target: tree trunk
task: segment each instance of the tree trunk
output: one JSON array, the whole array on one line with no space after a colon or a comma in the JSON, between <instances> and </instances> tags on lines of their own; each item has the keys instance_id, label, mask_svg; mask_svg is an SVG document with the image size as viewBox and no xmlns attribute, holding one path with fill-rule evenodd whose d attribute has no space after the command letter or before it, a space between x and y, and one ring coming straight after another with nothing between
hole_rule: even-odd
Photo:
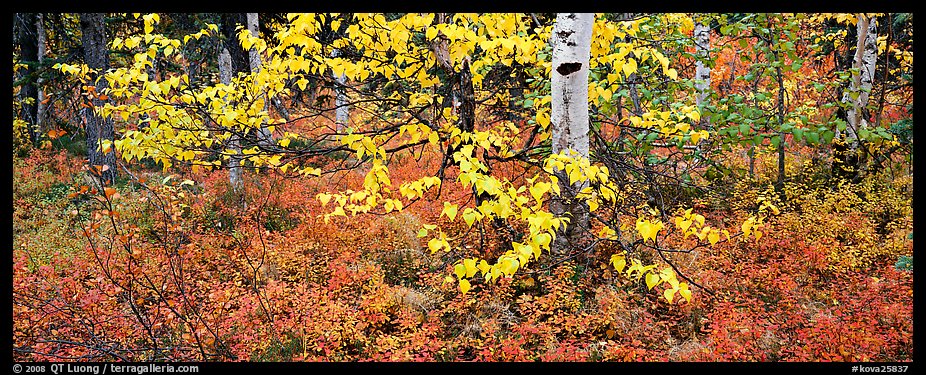
<instances>
[{"instance_id":1,"label":"tree trunk","mask_svg":"<svg viewBox=\"0 0 926 375\"><path fill-rule=\"evenodd\" d=\"M775 186L776 191L780 194L783 194L783 188L785 177L785 133L779 129L778 159L778 179ZM779 67L776 67L777 81L779 86L778 97L778 124L780 129L784 125L785 117L785 101L784 96L785 88L783 84L783 77L780 65ZM775 55L777 61L780 57L776 51Z\"/></svg>"},{"instance_id":2,"label":"tree trunk","mask_svg":"<svg viewBox=\"0 0 926 375\"><path fill-rule=\"evenodd\" d=\"M242 175L241 171L242 157L242 152L240 142L240 137L234 131L229 139L229 148L232 152L229 158L228 166L229 172L229 182L232 188L235 193L240 193L242 189ZM218 62L220 82L226 85L230 84L232 79L232 59L229 52L226 48L222 48L219 57Z\"/></svg>"},{"instance_id":3,"label":"tree trunk","mask_svg":"<svg viewBox=\"0 0 926 375\"><path fill-rule=\"evenodd\" d=\"M349 118L349 106L345 88L346 88L346 75L343 74L339 75L334 75L335 83L335 92L336 96L335 103L335 115L336 131L339 133L343 132L348 126ZM340 56L340 50L334 49L331 54L332 59L333 58Z\"/></svg>"},{"instance_id":4,"label":"tree trunk","mask_svg":"<svg viewBox=\"0 0 926 375\"><path fill-rule=\"evenodd\" d=\"M851 67L859 71L853 74L848 90L843 95L842 102L847 103L848 107L845 111L845 120L847 124L844 139L837 129L838 137L834 144L834 164L832 168L836 177L855 181L861 177L859 173L863 162L861 153L859 149L860 143L858 136L859 130L868 126L867 119L868 111L866 107L868 103L877 59L877 19L873 17L869 19L866 15L860 15L857 24L857 43L855 56ZM857 97L853 97L857 92Z\"/></svg>"},{"instance_id":5,"label":"tree trunk","mask_svg":"<svg viewBox=\"0 0 926 375\"><path fill-rule=\"evenodd\" d=\"M37 114L37 106L38 100L35 76L38 59L38 49L36 23L36 13L16 13L15 18L16 39L20 49L20 62L27 66L20 69L20 75L19 79L21 86L19 93L22 111L21 118L27 122L30 140L34 145L38 142Z\"/></svg>"},{"instance_id":6,"label":"tree trunk","mask_svg":"<svg viewBox=\"0 0 926 375\"><path fill-rule=\"evenodd\" d=\"M42 13L38 13L36 17L37 47L37 62L38 62L36 83L37 91L36 114L36 128L39 135L43 134L47 131L45 123L46 121L46 107L45 103L46 98L44 94L44 80L41 75L41 69L46 53L46 40L44 24L44 18Z\"/></svg>"},{"instance_id":7,"label":"tree trunk","mask_svg":"<svg viewBox=\"0 0 926 375\"><path fill-rule=\"evenodd\" d=\"M247 24L247 16L243 13L224 13L221 18L222 22L221 28L223 39L223 47L227 49L230 57L232 72L232 77L238 73L250 73L250 58L249 53L244 50L237 36L236 27Z\"/></svg>"},{"instance_id":8,"label":"tree trunk","mask_svg":"<svg viewBox=\"0 0 926 375\"><path fill-rule=\"evenodd\" d=\"M707 104L707 99L710 95L711 79L711 68L704 63L709 59L710 41L710 30L709 26L704 24L702 20L695 24L694 35L696 46L696 50L699 58L696 62L695 83L695 87L698 92L696 102L699 108ZM702 119L702 123L707 120Z\"/></svg>"},{"instance_id":9,"label":"tree trunk","mask_svg":"<svg viewBox=\"0 0 926 375\"><path fill-rule=\"evenodd\" d=\"M101 147L103 140L114 141L114 131L112 119L99 116L94 109L104 106L105 101L94 95L92 102L94 108L83 108L83 117L86 124L86 142L88 149L88 157L91 168L98 166L106 170L101 172L100 176L102 184L113 184L116 175L115 152L102 152ZM109 65L109 40L105 32L104 13L80 13L80 19L81 37L85 63L96 72L90 75L95 85L95 91L98 95L108 88L108 81L102 77Z\"/></svg>"},{"instance_id":10,"label":"tree trunk","mask_svg":"<svg viewBox=\"0 0 926 375\"><path fill-rule=\"evenodd\" d=\"M248 52L250 71L253 74L260 72L262 63L258 49L256 47L252 47ZM246 13L247 27L252 36L259 37L259 18L258 13ZM262 123L259 130L259 140L262 144L267 145L272 144L272 135L266 123ZM267 110L269 107L270 101L265 99L264 109Z\"/></svg>"},{"instance_id":11,"label":"tree trunk","mask_svg":"<svg viewBox=\"0 0 926 375\"><path fill-rule=\"evenodd\" d=\"M552 111L551 115L552 131L552 153L588 158L589 154L589 125L588 82L591 39L594 20L594 13L558 13L551 37L553 49L551 77ZM550 208L555 215L568 217L570 221L565 230L559 230L553 245L553 252L558 255L565 255L571 247L578 246L582 233L588 228L588 217L587 208L584 203L577 200L576 195L581 189L587 186L587 182L578 182L574 185L569 183L569 179L563 171L555 171L561 187L562 194L551 201Z\"/></svg>"}]
</instances>

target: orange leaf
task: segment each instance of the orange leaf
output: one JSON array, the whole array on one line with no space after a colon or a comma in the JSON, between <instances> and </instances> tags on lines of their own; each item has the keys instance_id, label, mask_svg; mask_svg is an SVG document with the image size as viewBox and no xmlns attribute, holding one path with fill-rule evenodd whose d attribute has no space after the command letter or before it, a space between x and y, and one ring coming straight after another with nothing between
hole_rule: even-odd
<instances>
[{"instance_id":1,"label":"orange leaf","mask_svg":"<svg viewBox=\"0 0 926 375\"><path fill-rule=\"evenodd\" d=\"M104 190L107 200L117 193L116 189L109 187L105 187Z\"/></svg>"}]
</instances>

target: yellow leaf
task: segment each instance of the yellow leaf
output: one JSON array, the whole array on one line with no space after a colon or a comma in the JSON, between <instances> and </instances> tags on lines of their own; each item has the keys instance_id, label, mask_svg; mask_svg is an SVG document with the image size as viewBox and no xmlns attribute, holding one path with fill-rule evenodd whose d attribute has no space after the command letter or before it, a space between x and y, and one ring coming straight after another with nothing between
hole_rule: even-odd
<instances>
[{"instance_id":1,"label":"yellow leaf","mask_svg":"<svg viewBox=\"0 0 926 375\"><path fill-rule=\"evenodd\" d=\"M463 263L465 270L467 279L468 278L473 277L477 270L476 265L476 263L474 259L464 259Z\"/></svg>"},{"instance_id":2,"label":"yellow leaf","mask_svg":"<svg viewBox=\"0 0 926 375\"><path fill-rule=\"evenodd\" d=\"M461 279L459 282L459 288L463 294L466 294L471 288L469 281L465 279Z\"/></svg>"},{"instance_id":3,"label":"yellow leaf","mask_svg":"<svg viewBox=\"0 0 926 375\"><path fill-rule=\"evenodd\" d=\"M691 291L689 290L680 290L679 292L682 297L684 297L689 303L691 300Z\"/></svg>"},{"instance_id":4,"label":"yellow leaf","mask_svg":"<svg viewBox=\"0 0 926 375\"><path fill-rule=\"evenodd\" d=\"M720 235L718 231L714 230L712 230L708 235L708 239L711 244L711 245L715 245L720 239Z\"/></svg>"},{"instance_id":5,"label":"yellow leaf","mask_svg":"<svg viewBox=\"0 0 926 375\"><path fill-rule=\"evenodd\" d=\"M755 220L755 217L750 217L742 224L741 229L744 234L744 237L748 237L751 231L751 229Z\"/></svg>"},{"instance_id":6,"label":"yellow leaf","mask_svg":"<svg viewBox=\"0 0 926 375\"><path fill-rule=\"evenodd\" d=\"M757 243L762 236L764 234L760 231L756 230L754 233L756 238Z\"/></svg>"},{"instance_id":7,"label":"yellow leaf","mask_svg":"<svg viewBox=\"0 0 926 375\"><path fill-rule=\"evenodd\" d=\"M629 59L623 64L622 69L625 75L629 77L632 74L637 71L637 64L635 60L633 59Z\"/></svg>"},{"instance_id":8,"label":"yellow leaf","mask_svg":"<svg viewBox=\"0 0 926 375\"><path fill-rule=\"evenodd\" d=\"M288 147L291 141L289 138L284 138L280 140L280 145L283 147Z\"/></svg>"},{"instance_id":9,"label":"yellow leaf","mask_svg":"<svg viewBox=\"0 0 926 375\"><path fill-rule=\"evenodd\" d=\"M458 210L458 206L456 204L452 204L448 202L444 202L444 208L441 214L442 216L445 215L452 221L454 220Z\"/></svg>"},{"instance_id":10,"label":"yellow leaf","mask_svg":"<svg viewBox=\"0 0 926 375\"><path fill-rule=\"evenodd\" d=\"M647 287L650 290L661 282L660 277L656 274L651 272L646 275L645 279Z\"/></svg>"},{"instance_id":11,"label":"yellow leaf","mask_svg":"<svg viewBox=\"0 0 926 375\"><path fill-rule=\"evenodd\" d=\"M665 72L667 76L673 80L676 80L678 76L678 73L676 69L672 68L669 69L665 71Z\"/></svg>"},{"instance_id":12,"label":"yellow leaf","mask_svg":"<svg viewBox=\"0 0 926 375\"><path fill-rule=\"evenodd\" d=\"M666 299L667 299L669 303L673 303L674 297L674 295L676 291L676 289L666 289L663 294Z\"/></svg>"},{"instance_id":13,"label":"yellow leaf","mask_svg":"<svg viewBox=\"0 0 926 375\"><path fill-rule=\"evenodd\" d=\"M687 236L689 227L692 225L692 220L688 219L690 220L678 220L676 224L678 225L679 229L681 229L683 233L685 233L687 238Z\"/></svg>"},{"instance_id":14,"label":"yellow leaf","mask_svg":"<svg viewBox=\"0 0 926 375\"><path fill-rule=\"evenodd\" d=\"M700 232L696 234L699 239L700 240L704 240L710 230L710 228L708 227L702 227L701 231Z\"/></svg>"},{"instance_id":15,"label":"yellow leaf","mask_svg":"<svg viewBox=\"0 0 926 375\"><path fill-rule=\"evenodd\" d=\"M680 286L679 294L689 302L691 301L691 291L692 290L688 289L687 283L681 283Z\"/></svg>"},{"instance_id":16,"label":"yellow leaf","mask_svg":"<svg viewBox=\"0 0 926 375\"><path fill-rule=\"evenodd\" d=\"M474 210L467 208L462 215L464 220L467 224L468 226L472 226L475 221L477 218L477 214Z\"/></svg>"},{"instance_id":17,"label":"yellow leaf","mask_svg":"<svg viewBox=\"0 0 926 375\"><path fill-rule=\"evenodd\" d=\"M488 274L490 270L490 266L488 264L485 260L481 260L477 267L483 275L487 275Z\"/></svg>"},{"instance_id":18,"label":"yellow leaf","mask_svg":"<svg viewBox=\"0 0 926 375\"><path fill-rule=\"evenodd\" d=\"M599 206L599 204L596 199L589 199L587 202L589 206L589 211L592 212L596 210Z\"/></svg>"},{"instance_id":19,"label":"yellow leaf","mask_svg":"<svg viewBox=\"0 0 926 375\"><path fill-rule=\"evenodd\" d=\"M547 233L541 233L539 234L538 234L534 237L533 242L540 246L548 248L551 241L551 235Z\"/></svg>"},{"instance_id":20,"label":"yellow leaf","mask_svg":"<svg viewBox=\"0 0 926 375\"><path fill-rule=\"evenodd\" d=\"M454 268L454 272L458 279L462 279L466 274L466 269L464 265L462 264L456 264Z\"/></svg>"},{"instance_id":21,"label":"yellow leaf","mask_svg":"<svg viewBox=\"0 0 926 375\"><path fill-rule=\"evenodd\" d=\"M611 258L611 263L618 272L622 272L626 265L626 260L625 256L616 254L614 254Z\"/></svg>"},{"instance_id":22,"label":"yellow leaf","mask_svg":"<svg viewBox=\"0 0 926 375\"><path fill-rule=\"evenodd\" d=\"M443 246L442 241L436 238L432 238L428 243L428 247L431 251L433 253L435 252Z\"/></svg>"}]
</instances>

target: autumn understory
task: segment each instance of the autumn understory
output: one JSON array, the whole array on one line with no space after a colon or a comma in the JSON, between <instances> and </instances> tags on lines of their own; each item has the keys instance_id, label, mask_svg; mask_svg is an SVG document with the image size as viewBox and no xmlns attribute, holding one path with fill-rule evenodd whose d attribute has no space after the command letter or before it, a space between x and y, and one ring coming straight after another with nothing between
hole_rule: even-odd
<instances>
[{"instance_id":1,"label":"autumn understory","mask_svg":"<svg viewBox=\"0 0 926 375\"><path fill-rule=\"evenodd\" d=\"M436 201L411 206L402 212L383 216L365 215L325 223L316 217L322 209L313 198L323 188L317 180L288 180L251 174L248 206L240 212L229 208L224 172L165 179L160 175L150 177L157 196L138 188L120 187L121 210L114 220L124 232L116 235L103 224L89 240L81 226L92 218L73 193L79 184L79 160L53 151L35 151L24 159L14 159L14 360L451 361L912 361L912 271L895 267L900 255L912 255L911 214L895 207L909 207L911 178L870 184L867 199L846 199L847 192L831 189L817 195L799 192L807 185L791 184L795 195L770 222L761 241L731 241L672 257L685 273L714 294L695 288L692 302L671 304L643 283L612 272L603 253L585 265L568 262L549 269L529 268L518 276L493 283L476 282L465 296L443 278L451 272L440 253L432 255L414 234L421 223L438 221L441 207ZM710 222L720 223L737 215L731 208L709 207L701 209ZM741 187L732 203L752 201L762 189ZM161 197L165 212L153 211L153 197ZM119 241L129 241L132 255L124 254ZM181 183L184 178L194 178L195 185ZM165 230L182 236L163 237Z\"/></svg>"}]
</instances>

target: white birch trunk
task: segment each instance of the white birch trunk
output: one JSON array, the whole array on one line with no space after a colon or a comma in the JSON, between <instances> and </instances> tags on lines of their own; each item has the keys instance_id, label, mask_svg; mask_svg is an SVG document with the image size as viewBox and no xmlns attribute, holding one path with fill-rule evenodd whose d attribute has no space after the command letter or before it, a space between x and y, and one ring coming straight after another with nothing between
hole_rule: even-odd
<instances>
[{"instance_id":1,"label":"white birch trunk","mask_svg":"<svg viewBox=\"0 0 926 375\"><path fill-rule=\"evenodd\" d=\"M696 104L700 107L706 104L709 93L711 82L710 74L712 69L699 59L696 62L695 83L695 87L698 93L696 97ZM703 21L699 21L694 28L694 36L697 54L704 60L708 58L710 46L710 30L709 26L704 24Z\"/></svg>"},{"instance_id":2,"label":"white birch trunk","mask_svg":"<svg viewBox=\"0 0 926 375\"><path fill-rule=\"evenodd\" d=\"M228 164L229 174L229 182L232 187L233 191L238 192L242 191L242 173L241 169L242 153L239 136L233 133L229 140L229 148L232 153L229 158ZM218 60L219 74L220 82L226 85L230 84L232 79L232 64L230 54L226 48L222 48Z\"/></svg>"},{"instance_id":3,"label":"white birch trunk","mask_svg":"<svg viewBox=\"0 0 926 375\"><path fill-rule=\"evenodd\" d=\"M336 130L339 134L347 128L349 121L349 106L345 88L347 82L346 75L343 74L339 75L333 75L336 82L335 92L336 96L335 103L335 116ZM332 58L340 56L340 52L338 49L334 49L331 53Z\"/></svg>"},{"instance_id":4,"label":"white birch trunk","mask_svg":"<svg viewBox=\"0 0 926 375\"><path fill-rule=\"evenodd\" d=\"M260 72L262 63L259 53L256 47L252 47L248 52L250 70L252 74L256 74ZM258 37L259 33L259 20L258 13L246 13L247 28L252 36ZM272 136L266 124L261 124L259 135L260 140L265 144L272 144ZM265 100L264 109L266 111L269 107L269 100Z\"/></svg>"},{"instance_id":5,"label":"white birch trunk","mask_svg":"<svg viewBox=\"0 0 926 375\"><path fill-rule=\"evenodd\" d=\"M858 69L858 74L853 74L849 89L844 95L842 101L851 104L847 110L847 117L846 140L852 150L858 148L858 130L868 126L864 108L868 104L877 58L877 18L869 18L864 15L860 15L857 23L858 37L857 48L852 68ZM853 100L851 94L858 92L857 98Z\"/></svg>"},{"instance_id":6,"label":"white birch trunk","mask_svg":"<svg viewBox=\"0 0 926 375\"><path fill-rule=\"evenodd\" d=\"M551 97L552 151L555 155L560 153L577 157L589 157L589 135L588 79L591 41L594 19L594 13L558 13L550 40L553 48L551 76ZM588 182L571 185L567 176L561 171L556 171L564 196L551 201L551 210L555 215L570 217L570 222L565 231L557 235L553 247L554 253L563 254L570 245L575 245L588 221L587 211L583 204L575 199L576 193L586 186Z\"/></svg>"}]
</instances>

